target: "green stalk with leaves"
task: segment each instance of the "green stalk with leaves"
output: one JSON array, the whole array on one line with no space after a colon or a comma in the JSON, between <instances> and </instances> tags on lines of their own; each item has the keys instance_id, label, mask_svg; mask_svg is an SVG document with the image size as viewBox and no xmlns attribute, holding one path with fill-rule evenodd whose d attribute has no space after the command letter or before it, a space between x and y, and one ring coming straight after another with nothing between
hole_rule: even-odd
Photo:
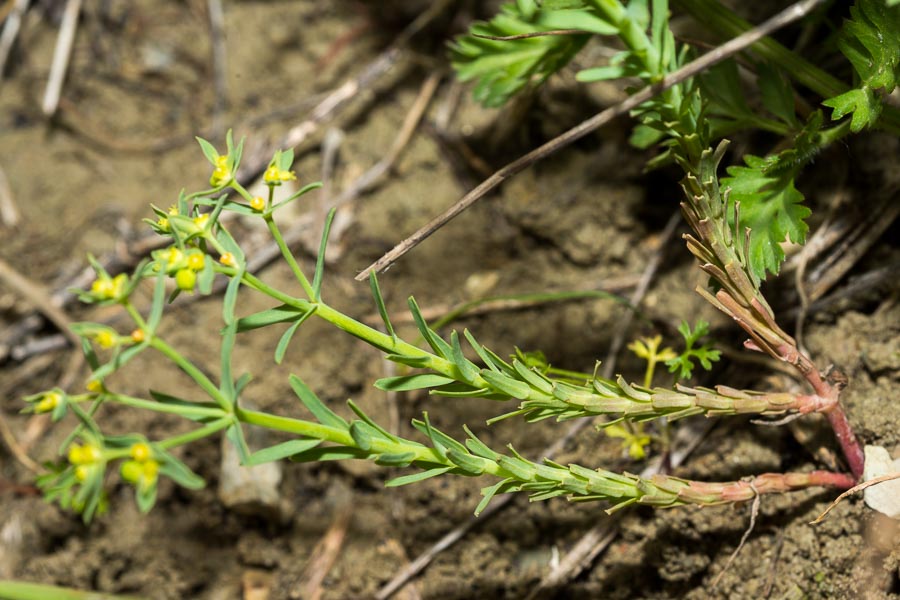
<instances>
[{"instance_id":1,"label":"green stalk with leaves","mask_svg":"<svg viewBox=\"0 0 900 600\"><path fill-rule=\"evenodd\" d=\"M401 338L394 329L374 274L369 281L384 330L375 329L334 308L323 299L324 256L333 214L327 217L314 271L310 278L287 247L276 219L279 210L320 186L313 183L286 197L279 197L281 183L294 179L292 150L276 152L264 175L268 196L255 197L234 178L244 149L228 135L224 155L203 139L199 144L213 168L209 189L180 197L169 211L156 208L152 228L172 241L129 275L109 275L96 261L97 281L80 296L86 302L122 306L135 324L130 334L88 322L75 327L93 372L86 393L69 395L58 389L27 398L33 412L50 412L56 421L71 411L81 422L62 448L68 459L40 481L48 498L81 512L88 521L104 506L106 473L115 464L124 481L134 486L139 507L146 512L154 504L160 475L192 489L204 484L173 452L177 447L224 432L246 466L284 459L305 462L367 458L380 465L416 469L387 483L390 487L446 475L490 477L477 513L498 493L525 491L536 501L563 495L573 500L604 500L615 510L633 503L661 506L720 504L815 486L849 488L862 472L862 454L840 404L841 378L822 376L777 321L759 286L768 272L777 272L784 256L778 244L787 238L802 243L809 213L793 183L798 172L821 148L862 127L878 126L879 111L870 102L894 88L898 56L872 51L863 33L900 36L896 8L873 9L878 0L860 0L845 30L842 49L870 53L857 67L862 94L828 100L836 124L827 127L819 110L802 119L793 112L793 89L776 65L758 67L763 115L748 106L737 82L737 65L728 62L705 76L672 87L634 111L639 123L632 140L641 146L662 145L657 161L675 161L685 170L683 212L693 232L685 241L715 285L697 292L739 324L750 337L746 346L792 364L811 385L812 393L801 394L687 386L651 387L652 376L641 383L555 371L521 353L508 361L479 342L470 331L452 332L446 340L427 324L413 298L408 305L427 349ZM510 446L502 451L488 447L467 427L461 440L432 426L427 415L413 423L422 441L404 439L386 430L351 401L348 405L356 417L349 421L328 408L298 376L290 376L290 386L312 419L249 410L240 399L252 376L232 372L232 353L238 336L262 327L287 326L273 353L280 364L295 332L313 316L382 351L387 359L417 370L412 374L378 380L374 385L388 391L426 390L435 397L474 397L518 404L492 420L521 417L526 422L607 416L606 425L699 415L824 413L833 426L851 472L767 473L736 482L706 483L659 475L647 478L577 465L527 459ZM692 51L678 47L669 28L667 3L561 0L507 4L497 18L457 40L452 52L460 77L477 80L476 96L495 106L560 69L594 35L617 37L625 49L607 65L581 72L581 80L632 78L651 85L686 62ZM165 307L179 292L211 294L217 276L228 280L222 303L223 328L218 376L208 375L159 334ZM219 217L228 211L263 220L304 294L290 295L248 271L246 254ZM107 387L107 378L143 351L156 352L192 378L197 390L149 391L149 398L132 397ZM98 419L106 403L178 415L197 424L189 433L152 441L141 435L104 435ZM723 133L761 125L794 141L790 148L763 158L748 156L722 179L717 172L726 150ZM695 359L705 366L719 356L698 342L703 330L684 325L685 353L664 357L672 371L689 378ZM294 439L251 453L244 436L245 427L261 427L294 435ZM261 293L279 305L250 315L238 316L239 294ZM143 315L131 298L141 285L153 285L152 307Z\"/></svg>"}]
</instances>

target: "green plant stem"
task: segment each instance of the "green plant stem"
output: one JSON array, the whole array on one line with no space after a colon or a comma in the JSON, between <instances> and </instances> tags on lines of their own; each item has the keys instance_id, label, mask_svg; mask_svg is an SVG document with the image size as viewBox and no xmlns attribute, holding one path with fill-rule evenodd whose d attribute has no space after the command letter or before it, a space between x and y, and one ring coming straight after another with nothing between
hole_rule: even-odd
<instances>
[{"instance_id":1,"label":"green plant stem","mask_svg":"<svg viewBox=\"0 0 900 600\"><path fill-rule=\"evenodd\" d=\"M765 38L750 46L751 51L760 57L777 65L791 77L825 99L837 96L849 90L848 85L804 59L771 38ZM731 39L753 28L753 25L738 16L716 0L674 0L675 3L708 28L723 38ZM896 135L900 135L900 110L885 104L879 123L886 130Z\"/></svg>"},{"instance_id":2,"label":"green plant stem","mask_svg":"<svg viewBox=\"0 0 900 600\"><path fill-rule=\"evenodd\" d=\"M244 273L243 279L248 286L277 300L304 312L317 307L314 315L385 353L425 359L427 364L423 367L453 378L461 378L459 371L453 363L447 360L402 340L391 336L356 320L320 301L315 302L293 297L273 288L250 273ZM479 385L487 385L487 381L479 380Z\"/></svg>"},{"instance_id":3,"label":"green plant stem","mask_svg":"<svg viewBox=\"0 0 900 600\"><path fill-rule=\"evenodd\" d=\"M245 423L309 438L331 442L345 446L357 448L357 444L350 433L344 430L309 421L274 415L262 412L245 409L238 407L236 415L239 420ZM398 454L411 452L415 455L414 462L454 465L435 449L409 441L400 439L396 441L380 439L373 441L370 450L372 454L389 453L394 453Z\"/></svg>"},{"instance_id":4,"label":"green plant stem","mask_svg":"<svg viewBox=\"0 0 900 600\"><path fill-rule=\"evenodd\" d=\"M143 399L120 394L115 394L110 400L120 404L136 408L149 410L160 413L175 414L188 418L207 417L219 417L226 416L229 414L222 408L210 405L208 406L202 406L197 403L193 403L189 405L170 404Z\"/></svg>"},{"instance_id":5,"label":"green plant stem","mask_svg":"<svg viewBox=\"0 0 900 600\"><path fill-rule=\"evenodd\" d=\"M295 277L300 284L308 298L312 301L316 296L315 291L300 267L292 253L285 242L280 230L275 223L272 214L268 213L263 216L267 226L283 256L289 265Z\"/></svg>"},{"instance_id":6,"label":"green plant stem","mask_svg":"<svg viewBox=\"0 0 900 600\"><path fill-rule=\"evenodd\" d=\"M209 436L228 427L234 423L234 417L230 415L212 422L200 428L158 442L157 445L166 450L198 440Z\"/></svg>"},{"instance_id":7,"label":"green plant stem","mask_svg":"<svg viewBox=\"0 0 900 600\"><path fill-rule=\"evenodd\" d=\"M4 600L133 600L140 600L134 596L117 595L87 591L57 586L26 582L0 580L0 597Z\"/></svg>"},{"instance_id":8,"label":"green plant stem","mask_svg":"<svg viewBox=\"0 0 900 600\"><path fill-rule=\"evenodd\" d=\"M187 374L225 411L230 412L231 408L231 404L209 378L192 363L177 351L157 336L155 334L150 341L149 345L164 355L177 365Z\"/></svg>"}]
</instances>

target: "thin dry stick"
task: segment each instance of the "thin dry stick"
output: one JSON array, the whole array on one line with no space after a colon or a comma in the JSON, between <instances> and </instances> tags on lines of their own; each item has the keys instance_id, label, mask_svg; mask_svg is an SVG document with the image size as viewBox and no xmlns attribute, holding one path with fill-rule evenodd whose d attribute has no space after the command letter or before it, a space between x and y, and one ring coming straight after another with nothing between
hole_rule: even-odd
<instances>
[{"instance_id":1,"label":"thin dry stick","mask_svg":"<svg viewBox=\"0 0 900 600\"><path fill-rule=\"evenodd\" d=\"M760 495L755 487L751 482L750 486L755 494L751 507L750 522L743 535L737 547L729 557L725 565L712 582L712 589L716 589L722 577L730 568L733 562L745 545L748 538L754 529L759 512L760 502Z\"/></svg>"},{"instance_id":2,"label":"thin dry stick","mask_svg":"<svg viewBox=\"0 0 900 600\"><path fill-rule=\"evenodd\" d=\"M829 512L833 509L845 498L850 495L863 490L874 485L888 481L900 479L900 472L895 472L874 478L859 484L847 490L841 494L828 506L826 510L822 513L814 520L809 524L817 524L823 520Z\"/></svg>"},{"instance_id":3,"label":"thin dry stick","mask_svg":"<svg viewBox=\"0 0 900 600\"><path fill-rule=\"evenodd\" d=\"M20 274L0 257L0 280L15 291L52 322L59 330L76 348L80 347L81 339L69 328L72 322L62 309L58 308L52 301L47 291L39 284Z\"/></svg>"},{"instance_id":4,"label":"thin dry stick","mask_svg":"<svg viewBox=\"0 0 900 600\"><path fill-rule=\"evenodd\" d=\"M387 174L408 144L417 128L422 117L433 97L441 78L440 74L432 74L426 80L422 86L416 99L406 116L399 132L387 154L380 161L359 177L339 195L335 201L335 205L340 205L353 199L373 187Z\"/></svg>"},{"instance_id":5,"label":"thin dry stick","mask_svg":"<svg viewBox=\"0 0 900 600\"><path fill-rule=\"evenodd\" d=\"M221 0L208 0L207 5L209 20L214 99L213 110L213 120L212 129L217 137L224 133L224 111L227 105L227 82L226 59L226 48L224 30L224 13Z\"/></svg>"},{"instance_id":6,"label":"thin dry stick","mask_svg":"<svg viewBox=\"0 0 900 600\"><path fill-rule=\"evenodd\" d=\"M357 281L366 280L371 271L383 272L398 259L492 190L505 180L538 161L569 145L621 115L625 114L665 90L702 72L746 48L772 32L806 15L825 0L802 0L761 24L713 50L663 78L659 83L648 86L617 105L607 109L500 169L467 194L454 205L396 246L356 276Z\"/></svg>"},{"instance_id":7,"label":"thin dry stick","mask_svg":"<svg viewBox=\"0 0 900 600\"><path fill-rule=\"evenodd\" d=\"M60 98L62 87L68 67L82 3L82 0L68 0L64 11L51 66L50 73L42 104L42 110L45 116L51 117L56 113Z\"/></svg>"},{"instance_id":8,"label":"thin dry stick","mask_svg":"<svg viewBox=\"0 0 900 600\"><path fill-rule=\"evenodd\" d=\"M15 226L20 221L20 215L14 200L12 190L4 170L0 166L0 224L9 227Z\"/></svg>"},{"instance_id":9,"label":"thin dry stick","mask_svg":"<svg viewBox=\"0 0 900 600\"><path fill-rule=\"evenodd\" d=\"M27 10L31 0L15 0L11 11L6 19L0 39L0 80L2 80L2 75L11 50L17 36L20 30L23 16Z\"/></svg>"},{"instance_id":10,"label":"thin dry stick","mask_svg":"<svg viewBox=\"0 0 900 600\"><path fill-rule=\"evenodd\" d=\"M40 465L33 460L27 453L27 452L18 441L9 426L1 411L0 413L0 436L14 457L26 468L34 474L40 474L44 472Z\"/></svg>"},{"instance_id":11,"label":"thin dry stick","mask_svg":"<svg viewBox=\"0 0 900 600\"><path fill-rule=\"evenodd\" d=\"M323 594L322 583L336 561L344 540L353 513L352 504L341 508L328 530L313 550L302 580L291 594L291 598L301 598L305 600L319 600Z\"/></svg>"},{"instance_id":12,"label":"thin dry stick","mask_svg":"<svg viewBox=\"0 0 900 600\"><path fill-rule=\"evenodd\" d=\"M784 543L785 538L784 529L778 529L775 546L771 556L769 567L764 588L762 594L762 598L769 598L774 587L780 556Z\"/></svg>"}]
</instances>

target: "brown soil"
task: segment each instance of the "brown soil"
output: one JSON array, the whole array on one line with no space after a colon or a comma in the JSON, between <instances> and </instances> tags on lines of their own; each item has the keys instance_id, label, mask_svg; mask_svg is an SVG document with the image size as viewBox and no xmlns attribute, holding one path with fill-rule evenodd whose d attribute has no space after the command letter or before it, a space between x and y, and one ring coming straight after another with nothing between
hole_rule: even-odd
<instances>
[{"instance_id":1,"label":"brown soil","mask_svg":"<svg viewBox=\"0 0 900 600\"><path fill-rule=\"evenodd\" d=\"M182 458L210 484L196 493L162 484L158 506L142 517L126 487L112 488L109 511L90 525L22 490L32 479L2 446L0 456L0 576L159 599L253 597L252 581L272 599L295 598L316 544L349 504L353 510L346 538L324 584L324 598L370 598L391 576L474 511L482 481L435 479L401 489L382 489L391 474L370 464L284 465L280 512L240 514L226 509L216 494L221 453L217 439L186 447ZM0 97L0 164L9 178L23 221L2 233L0 257L52 290L83 266L85 253L103 254L116 247L123 227L141 228L150 203L168 207L181 189L204 186L208 167L190 137L208 128L214 103L203 2L134 2L86 3L57 125L49 128L38 111L57 31L50 13L30 11ZM658 235L679 200L675 171L641 175L644 156L627 148L628 123L622 121L522 174L434 235L381 278L390 312L402 314L408 294L426 308L499 294L588 288L622 276L639 274L658 247ZM813 490L763 499L755 530L715 591L711 586L749 523L749 506L627 511L615 542L581 576L555 592L559 598L896 598L900 592L900 529L855 499L847 499L819 526L807 524L836 496L832 491ZM304 111L252 127L249 119L334 88L379 52L391 38L373 3L269 2L225 3L228 47L228 124L258 144L302 121ZM413 584L420 598L522 598L549 571L551 560L605 516L603 506L555 501L532 504L520 497L497 518L486 521L435 560ZM339 239L343 254L326 275L325 298L353 316L374 313L367 287L352 277L400 239L459 198L479 178L423 127L409 144L387 182L353 203L353 225ZM861 439L896 451L900 444L896 398L900 387L899 322L896 292L814 315L807 323L805 341L818 366L837 365L851 378L844 402ZM301 415L286 376L296 372L337 411L350 396L384 424L390 419L388 400L370 384L386 372L378 354L321 323L309 323L297 337L281 368L270 361L281 330L242 337L234 368L256 374L247 396L260 409ZM609 300L591 300L467 318L459 322L500 354L540 348L554 365L589 371L604 354L626 309ZM834 447L821 420L810 418L802 426L819 436L804 447L789 428L758 427L743 419L722 420L677 474L694 479L729 480L761 472L822 468L813 451ZM466 96L451 127L481 159L494 166L584 118L570 106L591 107L603 92L586 93L563 76L538 96L525 117L478 109ZM373 90L366 91L332 124L345 132L333 186L340 190L386 154L424 79L421 61L405 60ZM719 347L739 348L741 335L691 291L704 281L679 243L672 242L630 337L661 331L675 345L674 329L684 316L712 321ZM398 398L401 434L415 436L409 421L427 409L437 427L455 433L467 422L491 445L511 444L533 459L567 427L507 420L488 428L483 421L505 410L492 402L408 396ZM217 368L220 308L215 300L174 307L163 331L171 342L212 372ZM69 354L60 352L49 367L21 382L30 361L0 365L3 418L18 435L29 425L20 397L54 385ZM637 472L643 467L623 457L619 443L587 428L559 460ZM188 380L160 361L145 355L112 382L117 390L141 396L150 386L174 391ZM102 419L109 432L141 431L156 439L190 427L175 419L112 407ZM765 390L797 384L742 362L725 360L715 371L716 382ZM843 149L819 159L806 187L815 206L820 200L849 153ZM295 168L305 182L320 178L323 129L303 148ZM71 423L52 427L31 452L38 460L52 460ZM31 309L10 290L0 287L4 328L21 319ZM882 240L861 262L860 272L897 256L897 248ZM291 289L290 271L280 264L265 270L266 278ZM866 186L887 185L895 165L884 163ZM642 365L622 355L619 372L639 379ZM74 319L117 317L76 307ZM259 310L266 304L247 295L240 312ZM130 151L165 142L163 152ZM453 92L443 83L436 104ZM851 162L865 158L850 145Z\"/></svg>"}]
</instances>

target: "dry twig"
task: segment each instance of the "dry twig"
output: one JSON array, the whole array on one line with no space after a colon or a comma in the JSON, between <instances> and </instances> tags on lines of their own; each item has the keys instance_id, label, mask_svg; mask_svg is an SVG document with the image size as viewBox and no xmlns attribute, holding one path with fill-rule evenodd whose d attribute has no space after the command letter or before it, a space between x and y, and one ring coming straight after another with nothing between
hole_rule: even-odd
<instances>
[{"instance_id":1,"label":"dry twig","mask_svg":"<svg viewBox=\"0 0 900 600\"><path fill-rule=\"evenodd\" d=\"M0 33L0 80L2 80L2 76L10 53L20 30L23 16L30 4L30 0L15 0L9 13L6 17L2 33Z\"/></svg>"},{"instance_id":2,"label":"dry twig","mask_svg":"<svg viewBox=\"0 0 900 600\"><path fill-rule=\"evenodd\" d=\"M19 223L20 217L19 212L14 200L12 190L4 170L0 166L0 224L7 227L12 227Z\"/></svg>"},{"instance_id":3,"label":"dry twig","mask_svg":"<svg viewBox=\"0 0 900 600\"><path fill-rule=\"evenodd\" d=\"M893 480L900 479L900 472L894 472L870 479L851 488L842 493L814 520L809 524L817 524L823 520L831 510L835 508L844 498L857 492L865 489L874 485Z\"/></svg>"},{"instance_id":4,"label":"dry twig","mask_svg":"<svg viewBox=\"0 0 900 600\"><path fill-rule=\"evenodd\" d=\"M42 103L42 110L45 116L51 117L56 113L59 103L63 83L67 72L81 8L82 0L68 0L64 11L50 70L47 85Z\"/></svg>"},{"instance_id":5,"label":"dry twig","mask_svg":"<svg viewBox=\"0 0 900 600\"><path fill-rule=\"evenodd\" d=\"M351 503L341 508L338 512L329 528L313 550L303 577L301 581L291 593L291 598L301 598L305 600L319 600L323 594L322 584L337 558L340 551L350 523L353 511Z\"/></svg>"}]
</instances>

